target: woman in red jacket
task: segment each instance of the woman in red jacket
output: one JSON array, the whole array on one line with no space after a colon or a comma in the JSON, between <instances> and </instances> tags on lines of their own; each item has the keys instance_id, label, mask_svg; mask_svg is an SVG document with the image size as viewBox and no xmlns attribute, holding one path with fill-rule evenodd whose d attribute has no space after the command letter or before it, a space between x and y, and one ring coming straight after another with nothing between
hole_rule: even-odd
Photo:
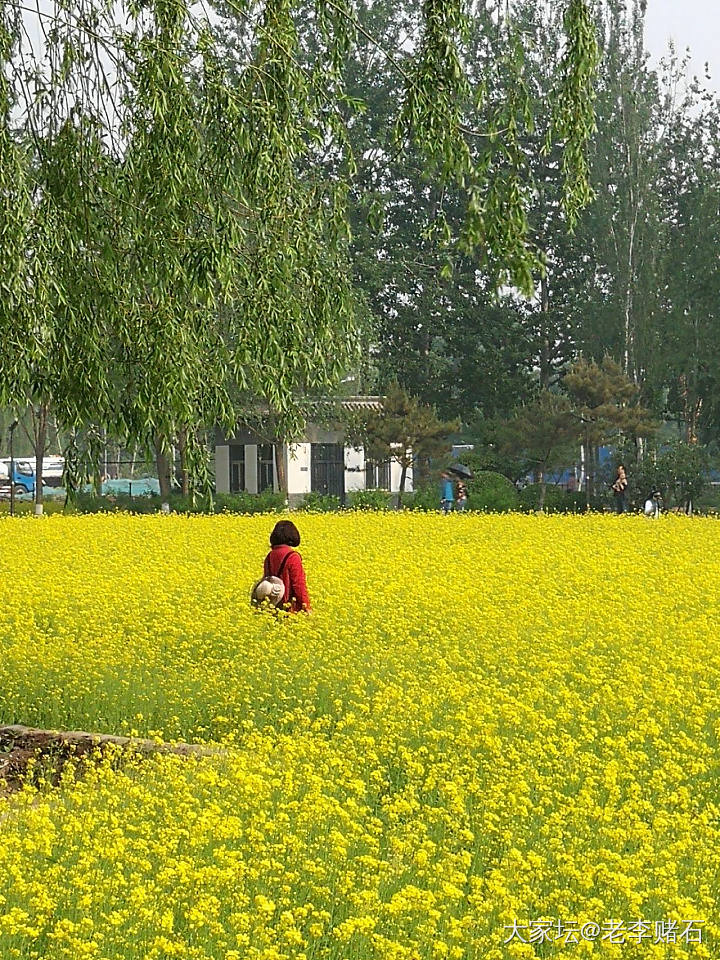
<instances>
[{"instance_id":1,"label":"woman in red jacket","mask_svg":"<svg viewBox=\"0 0 720 960\"><path fill-rule=\"evenodd\" d=\"M264 562L264 576L279 576L283 581L285 588L284 600L280 605L293 612L310 611L311 607L301 555L292 549L300 545L300 535L294 523L285 519L276 524L270 536L271 549Z\"/></svg>"}]
</instances>

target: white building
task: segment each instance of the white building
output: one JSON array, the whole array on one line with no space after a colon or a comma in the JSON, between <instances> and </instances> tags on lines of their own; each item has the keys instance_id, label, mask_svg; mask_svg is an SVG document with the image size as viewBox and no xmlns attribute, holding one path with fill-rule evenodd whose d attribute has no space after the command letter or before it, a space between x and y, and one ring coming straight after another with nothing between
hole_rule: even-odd
<instances>
[{"instance_id":1,"label":"white building","mask_svg":"<svg viewBox=\"0 0 720 960\"><path fill-rule=\"evenodd\" d=\"M366 458L364 450L348 444L342 431L308 423L305 436L300 442L282 446L288 489L288 498L291 505L299 504L305 495L312 492L339 497L344 504L349 493L369 489L376 489L397 493L400 487L401 465L395 460L379 463ZM278 480L272 445L247 430L239 430L231 437L226 437L221 431L217 431L215 451L216 492L221 493L247 492L259 493L269 488L278 490ZM379 409L381 397L356 397L341 400L343 408L350 410ZM405 490L412 491L412 469L406 477Z\"/></svg>"}]
</instances>

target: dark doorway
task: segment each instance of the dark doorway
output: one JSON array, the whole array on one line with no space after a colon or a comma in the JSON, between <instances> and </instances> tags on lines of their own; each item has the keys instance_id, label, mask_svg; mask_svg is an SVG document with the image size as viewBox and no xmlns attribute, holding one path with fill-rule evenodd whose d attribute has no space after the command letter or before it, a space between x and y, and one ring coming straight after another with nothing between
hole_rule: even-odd
<instances>
[{"instance_id":1,"label":"dark doorway","mask_svg":"<svg viewBox=\"0 0 720 960\"><path fill-rule=\"evenodd\" d=\"M343 503L345 498L344 467L344 447L340 444L320 444L312 443L311 448L311 491L318 493L338 497Z\"/></svg>"},{"instance_id":2,"label":"dark doorway","mask_svg":"<svg viewBox=\"0 0 720 960\"><path fill-rule=\"evenodd\" d=\"M274 490L274 463L273 446L270 444L262 444L257 446L257 487L258 493L262 493L266 489Z\"/></svg>"},{"instance_id":3,"label":"dark doorway","mask_svg":"<svg viewBox=\"0 0 720 960\"><path fill-rule=\"evenodd\" d=\"M244 445L235 444L230 446L229 450L230 462L230 493L236 493L245 492L245 449Z\"/></svg>"}]
</instances>

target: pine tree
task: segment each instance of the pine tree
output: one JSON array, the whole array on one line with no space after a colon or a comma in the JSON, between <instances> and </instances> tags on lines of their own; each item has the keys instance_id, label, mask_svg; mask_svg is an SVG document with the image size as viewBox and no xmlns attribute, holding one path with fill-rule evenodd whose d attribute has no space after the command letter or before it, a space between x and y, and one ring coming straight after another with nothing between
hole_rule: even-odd
<instances>
[{"instance_id":1,"label":"pine tree","mask_svg":"<svg viewBox=\"0 0 720 960\"><path fill-rule=\"evenodd\" d=\"M396 461L401 468L398 502L400 507L405 487L408 470L421 460L439 457L449 452L451 444L448 438L460 428L459 420L443 421L438 418L434 408L411 396L397 384L393 382L385 395L381 409L370 414L365 423L364 432L367 452L372 459Z\"/></svg>"}]
</instances>

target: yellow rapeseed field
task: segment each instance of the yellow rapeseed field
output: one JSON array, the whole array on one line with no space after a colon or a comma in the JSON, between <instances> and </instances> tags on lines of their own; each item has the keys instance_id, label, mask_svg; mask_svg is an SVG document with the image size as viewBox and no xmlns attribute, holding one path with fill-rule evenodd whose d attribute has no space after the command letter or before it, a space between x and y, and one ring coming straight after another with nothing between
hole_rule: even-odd
<instances>
[{"instance_id":1,"label":"yellow rapeseed field","mask_svg":"<svg viewBox=\"0 0 720 960\"><path fill-rule=\"evenodd\" d=\"M279 619L252 611L247 598L267 548L273 517L64 517L0 521L0 722L223 743L224 753L204 758L107 759L55 789L36 783L0 803L0 957L45 960L497 960L527 957L718 957L720 873L720 525L712 520L624 517L349 515L297 515L314 613Z\"/></svg>"}]
</instances>

